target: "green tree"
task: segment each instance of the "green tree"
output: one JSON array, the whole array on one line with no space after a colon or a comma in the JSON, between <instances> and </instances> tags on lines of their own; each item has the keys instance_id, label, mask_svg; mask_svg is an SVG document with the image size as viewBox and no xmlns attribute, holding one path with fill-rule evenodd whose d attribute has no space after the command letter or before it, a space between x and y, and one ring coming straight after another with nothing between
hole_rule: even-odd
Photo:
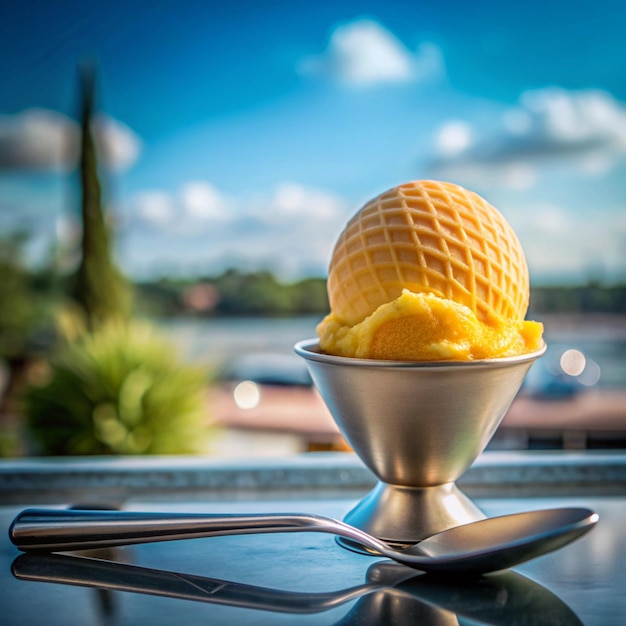
<instances>
[{"instance_id":1,"label":"green tree","mask_svg":"<svg viewBox=\"0 0 626 626\"><path fill-rule=\"evenodd\" d=\"M86 327L92 330L108 321L129 318L131 306L131 297L130 286L113 261L111 233L102 206L102 196L98 170L97 150L93 131L96 93L96 74L93 65L82 65L80 72L81 104L81 139L80 162L81 206L82 234L80 263L73 280L71 294L78 305L83 316Z\"/></svg>"},{"instance_id":2,"label":"green tree","mask_svg":"<svg viewBox=\"0 0 626 626\"><path fill-rule=\"evenodd\" d=\"M326 280L319 278L308 278L299 281L293 284L289 288L292 305L292 312L295 314L324 314L328 312L329 308L329 304L326 285Z\"/></svg>"}]
</instances>

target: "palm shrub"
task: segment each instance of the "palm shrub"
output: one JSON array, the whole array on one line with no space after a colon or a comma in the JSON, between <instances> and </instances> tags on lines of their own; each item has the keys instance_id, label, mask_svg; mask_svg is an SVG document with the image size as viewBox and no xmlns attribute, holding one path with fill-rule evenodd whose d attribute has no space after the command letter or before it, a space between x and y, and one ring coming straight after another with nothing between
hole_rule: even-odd
<instances>
[{"instance_id":1,"label":"palm shrub","mask_svg":"<svg viewBox=\"0 0 626 626\"><path fill-rule=\"evenodd\" d=\"M169 343L152 326L139 322L114 322L80 335L78 339L62 347L50 360L48 373L39 384L32 383L24 394L24 413L29 431L35 441L37 453L48 455L149 454L206 453L211 426L208 422L205 390L209 374L204 369L180 362Z\"/></svg>"}]
</instances>

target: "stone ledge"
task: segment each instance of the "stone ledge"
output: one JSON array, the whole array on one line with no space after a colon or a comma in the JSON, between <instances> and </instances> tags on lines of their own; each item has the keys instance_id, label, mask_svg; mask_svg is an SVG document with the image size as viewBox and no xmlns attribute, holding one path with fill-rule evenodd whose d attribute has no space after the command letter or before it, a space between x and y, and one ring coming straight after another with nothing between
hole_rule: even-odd
<instances>
[{"instance_id":1,"label":"stone ledge","mask_svg":"<svg viewBox=\"0 0 626 626\"><path fill-rule=\"evenodd\" d=\"M193 457L125 457L39 458L0 461L0 504L73 503L120 503L130 499L176 500L259 499L280 497L336 497L351 494L358 498L375 484L375 477L352 453L309 453L302 455L269 459L217 459ZM626 452L508 452L486 451L457 483L469 496L528 496L617 495L626 493Z\"/></svg>"}]
</instances>

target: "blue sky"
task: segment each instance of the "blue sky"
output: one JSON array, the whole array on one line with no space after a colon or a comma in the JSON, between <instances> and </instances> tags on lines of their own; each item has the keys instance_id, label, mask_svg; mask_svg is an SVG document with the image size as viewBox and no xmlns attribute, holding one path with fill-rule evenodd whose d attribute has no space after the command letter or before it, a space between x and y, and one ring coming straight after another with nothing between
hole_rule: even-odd
<instances>
[{"instance_id":1,"label":"blue sky","mask_svg":"<svg viewBox=\"0 0 626 626\"><path fill-rule=\"evenodd\" d=\"M76 189L71 171L75 161L76 66L82 58L98 61L100 118L97 127L105 173L107 203L117 225L117 254L124 269L137 278L172 273L214 273L234 264L246 269L265 267L288 277L325 273L335 239L347 218L372 196L410 179L437 178L455 181L482 194L506 215L523 242L534 282L626 279L626 7L622 0L536 2L524 7L484 0L469 2L315 2L234 2L100 0L89 2L20 3L0 20L0 224L3 232L23 227L33 230L32 255L41 257L53 241L75 238Z\"/></svg>"}]
</instances>

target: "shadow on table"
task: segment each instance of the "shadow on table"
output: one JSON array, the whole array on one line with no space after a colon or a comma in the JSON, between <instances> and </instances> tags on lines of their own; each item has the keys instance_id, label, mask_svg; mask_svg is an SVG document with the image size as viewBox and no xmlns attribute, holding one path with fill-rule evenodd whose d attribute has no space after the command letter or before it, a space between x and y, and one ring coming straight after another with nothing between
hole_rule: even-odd
<instances>
[{"instance_id":1,"label":"shadow on table","mask_svg":"<svg viewBox=\"0 0 626 626\"><path fill-rule=\"evenodd\" d=\"M368 570L364 584L336 591L310 593L281 590L162 570L146 568L90 557L61 554L29 554L19 555L12 564L12 572L16 579L88 587L104 592L121 591L161 596L228 606L282 613L303 614L319 613L356 600L355 604L338 623L342 625L407 624L417 623L431 625L459 624L458 618L473 620L482 624L580 625L580 620L567 605L549 590L521 575L510 571L469 580L421 574L400 565L384 562L375 563Z\"/></svg>"}]
</instances>

